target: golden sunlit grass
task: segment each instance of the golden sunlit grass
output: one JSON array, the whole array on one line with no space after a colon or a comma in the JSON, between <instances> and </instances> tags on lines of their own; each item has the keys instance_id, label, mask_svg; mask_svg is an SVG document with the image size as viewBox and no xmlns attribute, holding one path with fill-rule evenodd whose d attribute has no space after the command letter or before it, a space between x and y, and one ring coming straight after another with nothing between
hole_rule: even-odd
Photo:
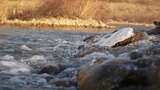
<instances>
[{"instance_id":1,"label":"golden sunlit grass","mask_svg":"<svg viewBox=\"0 0 160 90\"><path fill-rule=\"evenodd\" d=\"M37 26L35 25L62 26L73 26L82 27L80 26L89 27L87 26L96 27L108 27L108 25L106 25L110 22L113 23L113 21L119 22L119 23L123 22L132 23L143 23L143 24L147 23L151 23L156 20L160 20L160 1L158 0L0 0L1 1L0 6L0 18L1 24L8 24L6 23L18 25L17 24L33 25Z\"/></svg>"},{"instance_id":2,"label":"golden sunlit grass","mask_svg":"<svg viewBox=\"0 0 160 90\"><path fill-rule=\"evenodd\" d=\"M23 14L25 12L34 10L40 6L40 4L39 0L0 0L1 4L0 2L0 16L1 20L6 19L12 18L16 17L17 14Z\"/></svg>"},{"instance_id":3,"label":"golden sunlit grass","mask_svg":"<svg viewBox=\"0 0 160 90\"><path fill-rule=\"evenodd\" d=\"M100 27L109 28L111 27L106 24L100 21L98 21L91 19L84 20L80 19L76 18L78 19L74 19L60 18L39 18L41 19L37 19L23 20L16 19L12 20L6 20L1 22L1 24L6 24L15 25L19 25L23 24L21 25L34 26L44 26L55 27L62 26L62 27L66 26L70 26L73 27L71 26L82 27Z\"/></svg>"},{"instance_id":4,"label":"golden sunlit grass","mask_svg":"<svg viewBox=\"0 0 160 90\"><path fill-rule=\"evenodd\" d=\"M118 21L125 21L136 22L151 23L156 20L160 20L160 7L155 5L144 5L138 4L126 3L122 2L124 3L110 3L111 13L110 11L110 16L114 17L113 18L113 20Z\"/></svg>"}]
</instances>

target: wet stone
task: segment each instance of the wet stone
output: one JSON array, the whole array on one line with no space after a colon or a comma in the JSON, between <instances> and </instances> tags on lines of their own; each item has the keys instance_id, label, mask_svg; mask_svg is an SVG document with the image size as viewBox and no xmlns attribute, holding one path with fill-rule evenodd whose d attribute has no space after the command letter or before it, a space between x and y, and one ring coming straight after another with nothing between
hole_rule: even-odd
<instances>
[{"instance_id":1,"label":"wet stone","mask_svg":"<svg viewBox=\"0 0 160 90\"><path fill-rule=\"evenodd\" d=\"M143 32L134 32L134 35L133 36L129 38L124 40L125 41L117 42L113 47L125 46L129 44L134 43L139 41L144 40L146 39L147 41L148 37L147 33Z\"/></svg>"},{"instance_id":2,"label":"wet stone","mask_svg":"<svg viewBox=\"0 0 160 90\"><path fill-rule=\"evenodd\" d=\"M53 79L54 79L54 76L53 76L49 74L43 73L45 74L41 74L41 77L47 80L47 82L48 82Z\"/></svg>"},{"instance_id":3,"label":"wet stone","mask_svg":"<svg viewBox=\"0 0 160 90\"><path fill-rule=\"evenodd\" d=\"M60 73L59 73L57 77L61 78L68 77L72 78L73 77L77 74L77 69L75 68L68 68L66 69Z\"/></svg>"},{"instance_id":4,"label":"wet stone","mask_svg":"<svg viewBox=\"0 0 160 90\"><path fill-rule=\"evenodd\" d=\"M14 84L16 85L14 86L23 87L25 85L27 85L27 82L19 77L15 77L17 76L13 77L10 79L9 78L9 83Z\"/></svg>"},{"instance_id":5,"label":"wet stone","mask_svg":"<svg viewBox=\"0 0 160 90\"><path fill-rule=\"evenodd\" d=\"M136 60L138 61L126 60L113 60L107 61L101 64L99 64L92 66L88 66L82 67L82 68L79 74L79 80L80 90L128 90L132 89L141 90L151 90L154 88L156 89L154 90L159 90L158 88L160 85L160 80L159 75L160 69L159 71L160 65L160 57L158 56L149 56L151 57L147 57Z\"/></svg>"},{"instance_id":6,"label":"wet stone","mask_svg":"<svg viewBox=\"0 0 160 90\"><path fill-rule=\"evenodd\" d=\"M48 65L42 68L38 73L41 74L45 73L48 74L53 74L54 75L59 73L65 69L65 66L61 64L57 64L59 65Z\"/></svg>"},{"instance_id":7,"label":"wet stone","mask_svg":"<svg viewBox=\"0 0 160 90\"><path fill-rule=\"evenodd\" d=\"M160 22L156 21L154 22L155 28L148 31L147 33L153 35L159 35L160 33Z\"/></svg>"},{"instance_id":8,"label":"wet stone","mask_svg":"<svg viewBox=\"0 0 160 90\"><path fill-rule=\"evenodd\" d=\"M137 59L143 57L143 54L139 52L131 52L130 54L130 58L133 59Z\"/></svg>"},{"instance_id":9,"label":"wet stone","mask_svg":"<svg viewBox=\"0 0 160 90\"><path fill-rule=\"evenodd\" d=\"M79 90L75 87L58 87L54 90Z\"/></svg>"},{"instance_id":10,"label":"wet stone","mask_svg":"<svg viewBox=\"0 0 160 90\"><path fill-rule=\"evenodd\" d=\"M60 79L56 79L54 80L54 84L58 87L68 87L77 86L77 83L75 82L70 78L64 78Z\"/></svg>"}]
</instances>

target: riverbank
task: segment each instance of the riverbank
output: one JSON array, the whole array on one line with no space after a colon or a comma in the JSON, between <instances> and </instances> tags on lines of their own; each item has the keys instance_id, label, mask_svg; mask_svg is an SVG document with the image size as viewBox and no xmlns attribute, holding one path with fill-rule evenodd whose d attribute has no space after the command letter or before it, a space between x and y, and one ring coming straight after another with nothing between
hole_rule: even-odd
<instances>
[{"instance_id":1,"label":"riverbank","mask_svg":"<svg viewBox=\"0 0 160 90\"><path fill-rule=\"evenodd\" d=\"M140 23L136 23L124 22L112 21L105 23L101 21L97 21L92 19L82 20L84 19L74 19L58 18L42 18L40 19L21 20L17 19L11 20L6 20L0 21L0 25L3 26L13 26L27 28L41 28L45 29L47 28L56 30L54 29L60 29L66 31L71 31L88 32L102 32L111 31L117 28L117 27L121 28L119 27L129 27L146 28L144 29L154 27L154 25L152 24Z\"/></svg>"},{"instance_id":2,"label":"riverbank","mask_svg":"<svg viewBox=\"0 0 160 90\"><path fill-rule=\"evenodd\" d=\"M24 0L2 0L0 4L0 20L15 20L13 19L27 20L36 18L40 19L41 18L48 18L53 17L55 18L60 17L72 19L76 19L77 18L82 19L86 19L90 18L98 21L102 21L106 23L111 20L120 22L123 21L143 23L151 23L154 21L160 20L160 16L159 18L160 12L159 14L160 10L159 4L160 6L160 1L156 0L147 0L143 1L135 0L136 1L130 0L119 0L121 1L113 0L87 0L80 0L76 1L72 0L67 1L65 0L28 0L30 1Z\"/></svg>"},{"instance_id":3,"label":"riverbank","mask_svg":"<svg viewBox=\"0 0 160 90\"><path fill-rule=\"evenodd\" d=\"M97 27L105 28L109 28L112 26L109 26L106 24L100 21L98 21L91 19L84 20L80 19L75 19L59 18L42 18L40 19L21 20L19 19L9 20L5 20L1 21L1 24L8 24L13 25L24 26L22 25L27 26L34 26L41 27L45 26L52 27L92 27L99 28Z\"/></svg>"}]
</instances>

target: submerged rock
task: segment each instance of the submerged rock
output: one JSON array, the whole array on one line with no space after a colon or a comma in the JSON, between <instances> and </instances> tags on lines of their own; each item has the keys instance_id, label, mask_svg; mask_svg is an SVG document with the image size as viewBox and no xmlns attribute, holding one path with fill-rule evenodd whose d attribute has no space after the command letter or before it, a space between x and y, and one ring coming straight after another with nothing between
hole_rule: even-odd
<instances>
[{"instance_id":1,"label":"submerged rock","mask_svg":"<svg viewBox=\"0 0 160 90\"><path fill-rule=\"evenodd\" d=\"M66 69L59 73L57 77L59 78L70 77L70 78L74 77L77 73L77 72L76 68L66 68Z\"/></svg>"},{"instance_id":2,"label":"submerged rock","mask_svg":"<svg viewBox=\"0 0 160 90\"><path fill-rule=\"evenodd\" d=\"M59 87L68 87L75 86L76 85L76 81L75 83L71 78L64 78L62 79L56 79L54 80L54 84Z\"/></svg>"},{"instance_id":3,"label":"submerged rock","mask_svg":"<svg viewBox=\"0 0 160 90\"><path fill-rule=\"evenodd\" d=\"M43 67L39 72L39 74L43 74L44 73L49 74L53 74L54 75L59 73L65 69L65 65L57 64L59 65L48 65Z\"/></svg>"},{"instance_id":4,"label":"submerged rock","mask_svg":"<svg viewBox=\"0 0 160 90\"><path fill-rule=\"evenodd\" d=\"M101 47L91 46L84 47L86 46L82 46L77 50L79 50L78 54L75 56L80 57L85 57L87 55L91 54L95 52L105 52L106 51L105 48Z\"/></svg>"},{"instance_id":5,"label":"submerged rock","mask_svg":"<svg viewBox=\"0 0 160 90\"><path fill-rule=\"evenodd\" d=\"M160 70L160 57L158 56L154 56L152 57L143 58L136 60L138 61L124 60L113 60L107 61L101 64L97 64L93 66L86 66L81 69L79 73L79 82L80 90L154 90L159 90L160 84L160 80L159 76Z\"/></svg>"},{"instance_id":6,"label":"submerged rock","mask_svg":"<svg viewBox=\"0 0 160 90\"><path fill-rule=\"evenodd\" d=\"M135 51L133 52L131 52L129 56L130 56L131 59L137 59L143 57L143 54L141 52Z\"/></svg>"}]
</instances>

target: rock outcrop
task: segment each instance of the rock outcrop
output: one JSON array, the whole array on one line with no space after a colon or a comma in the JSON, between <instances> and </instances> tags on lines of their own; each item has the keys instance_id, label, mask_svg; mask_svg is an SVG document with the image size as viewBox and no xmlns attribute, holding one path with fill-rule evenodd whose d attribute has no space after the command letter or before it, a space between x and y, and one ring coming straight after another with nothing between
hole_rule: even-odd
<instances>
[{"instance_id":1,"label":"rock outcrop","mask_svg":"<svg viewBox=\"0 0 160 90\"><path fill-rule=\"evenodd\" d=\"M147 39L147 33L138 31L138 32L133 29L133 28L127 27L129 28L125 28L119 29L116 31L112 33L109 33L101 35L100 34L98 35L91 35L91 36L84 39L84 43L85 42L95 47L95 46L104 47L116 47L128 45L128 44L136 42L142 40Z\"/></svg>"},{"instance_id":2,"label":"rock outcrop","mask_svg":"<svg viewBox=\"0 0 160 90\"><path fill-rule=\"evenodd\" d=\"M117 43L113 46L112 47L124 46L129 44L132 43L142 40L149 38L147 37L147 33L143 32L136 32L135 31L134 36L130 37L131 38L126 39L123 41Z\"/></svg>"},{"instance_id":3,"label":"rock outcrop","mask_svg":"<svg viewBox=\"0 0 160 90\"><path fill-rule=\"evenodd\" d=\"M119 42L121 42L127 39L132 37L133 35L134 37L134 29L132 28L122 28L124 29L119 29L118 31L114 33L109 37L108 38L102 37L101 40L96 43L95 44L95 45L102 46L112 47L113 46Z\"/></svg>"},{"instance_id":4,"label":"rock outcrop","mask_svg":"<svg viewBox=\"0 0 160 90\"><path fill-rule=\"evenodd\" d=\"M109 60L101 64L98 64L90 66L86 66L81 69L79 73L79 82L80 90L159 90L160 84L160 79L159 75L160 71L160 57L158 56L152 56L154 57L141 58L134 61L130 60Z\"/></svg>"},{"instance_id":5,"label":"rock outcrop","mask_svg":"<svg viewBox=\"0 0 160 90\"><path fill-rule=\"evenodd\" d=\"M159 21L155 21L154 24L157 28L160 28L160 21L158 22Z\"/></svg>"}]
</instances>

